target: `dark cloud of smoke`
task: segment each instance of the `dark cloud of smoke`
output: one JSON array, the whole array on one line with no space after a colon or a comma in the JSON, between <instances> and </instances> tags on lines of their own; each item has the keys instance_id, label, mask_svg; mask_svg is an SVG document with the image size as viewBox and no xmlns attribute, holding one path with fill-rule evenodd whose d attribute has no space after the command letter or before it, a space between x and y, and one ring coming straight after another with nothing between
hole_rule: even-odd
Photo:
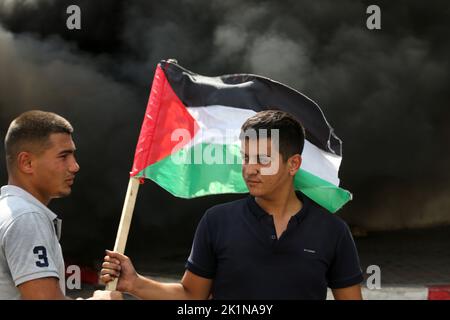
<instances>
[{"instance_id":1,"label":"dark cloud of smoke","mask_svg":"<svg viewBox=\"0 0 450 320\"><path fill-rule=\"evenodd\" d=\"M117 225L135 145L156 63L162 59L174 57L186 68L207 75L247 72L271 77L303 92L319 103L336 132L344 140L344 158L341 175L343 185L354 192L356 198L342 213L349 221L374 229L423 226L450 221L448 196L449 188L449 92L449 7L445 1L377 1L382 10L382 30L370 31L365 27L367 1L238 1L200 0L137 1L0 0L0 130L4 133L10 121L22 111L38 108L54 111L67 117L75 126L79 160L82 168L72 196L54 205L65 213L69 243L75 251L95 241L101 248L112 243ZM228 196L186 201L172 198L149 182L139 196L131 242L141 239L137 235L149 230L149 237L164 236L168 228L178 230L180 242L190 241L195 223L205 208ZM72 31L66 29L66 7L72 4L80 5L82 15L82 30ZM6 183L6 174L2 169L0 178ZM421 204L411 206L411 199Z\"/></svg>"}]
</instances>

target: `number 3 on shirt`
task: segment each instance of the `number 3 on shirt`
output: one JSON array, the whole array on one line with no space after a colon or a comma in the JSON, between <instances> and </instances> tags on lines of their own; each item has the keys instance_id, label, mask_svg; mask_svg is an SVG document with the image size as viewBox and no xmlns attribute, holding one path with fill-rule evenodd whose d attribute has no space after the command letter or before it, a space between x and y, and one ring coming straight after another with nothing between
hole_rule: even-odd
<instances>
[{"instance_id":1,"label":"number 3 on shirt","mask_svg":"<svg viewBox=\"0 0 450 320\"><path fill-rule=\"evenodd\" d=\"M47 251L45 247L43 246L37 246L33 248L33 253L38 255L38 261L36 261L36 266L41 267L48 267L49 265L47 255Z\"/></svg>"}]
</instances>

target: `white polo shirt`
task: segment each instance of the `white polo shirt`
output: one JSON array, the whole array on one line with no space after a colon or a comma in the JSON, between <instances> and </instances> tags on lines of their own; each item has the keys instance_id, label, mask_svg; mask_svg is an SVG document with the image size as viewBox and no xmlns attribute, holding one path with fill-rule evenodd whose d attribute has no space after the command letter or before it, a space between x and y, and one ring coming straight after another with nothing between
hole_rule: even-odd
<instances>
[{"instance_id":1,"label":"white polo shirt","mask_svg":"<svg viewBox=\"0 0 450 320\"><path fill-rule=\"evenodd\" d=\"M29 193L18 187L9 185L1 187L0 200L0 299L20 299L20 293L16 286L28 281L46 277L55 277L59 279L61 290L65 295L65 270L62 252L59 242L61 227L61 220L48 208Z\"/></svg>"}]
</instances>

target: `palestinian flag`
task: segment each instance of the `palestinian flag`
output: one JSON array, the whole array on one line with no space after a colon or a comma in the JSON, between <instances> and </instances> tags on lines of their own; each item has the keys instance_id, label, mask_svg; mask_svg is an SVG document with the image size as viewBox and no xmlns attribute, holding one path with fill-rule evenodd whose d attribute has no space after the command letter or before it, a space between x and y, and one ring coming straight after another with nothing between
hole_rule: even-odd
<instances>
[{"instance_id":1,"label":"palestinian flag","mask_svg":"<svg viewBox=\"0 0 450 320\"><path fill-rule=\"evenodd\" d=\"M160 62L157 66L148 103L137 146L131 176L151 179L165 189L177 197L190 198L214 194L231 193L244 193L248 191L241 174L241 163L239 133L244 121L256 113L273 107L291 113L305 126L306 136L302 166L295 179L295 187L317 203L331 212L335 212L351 199L351 193L339 187L338 172L342 157L342 142L334 133L317 104L299 92L271 79L249 74L239 74L208 77L193 73L170 60Z\"/></svg>"}]
</instances>

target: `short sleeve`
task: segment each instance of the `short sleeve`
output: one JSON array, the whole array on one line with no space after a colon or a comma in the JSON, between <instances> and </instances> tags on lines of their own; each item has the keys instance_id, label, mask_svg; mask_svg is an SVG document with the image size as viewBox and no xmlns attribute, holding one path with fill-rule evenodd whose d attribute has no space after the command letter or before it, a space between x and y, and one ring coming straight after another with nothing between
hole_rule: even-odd
<instances>
[{"instance_id":1,"label":"short sleeve","mask_svg":"<svg viewBox=\"0 0 450 320\"><path fill-rule=\"evenodd\" d=\"M186 264L186 269L199 276L210 279L214 278L216 271L216 260L214 252L214 249L211 237L212 232L209 228L208 223L208 212L206 212L199 223L196 230L190 255Z\"/></svg>"},{"instance_id":2,"label":"short sleeve","mask_svg":"<svg viewBox=\"0 0 450 320\"><path fill-rule=\"evenodd\" d=\"M352 236L347 224L343 223L343 232L337 244L334 258L327 274L328 280L328 286L333 289L343 288L355 285L361 283L363 280L362 272L357 250Z\"/></svg>"},{"instance_id":3,"label":"short sleeve","mask_svg":"<svg viewBox=\"0 0 450 320\"><path fill-rule=\"evenodd\" d=\"M47 277L55 277L59 279L58 270L55 263L54 254L54 232L51 228L51 224L47 221L47 217L43 217L38 213L26 213L14 220L8 227L3 238L3 243L5 254L12 278L16 286L31 280Z\"/></svg>"}]
</instances>

